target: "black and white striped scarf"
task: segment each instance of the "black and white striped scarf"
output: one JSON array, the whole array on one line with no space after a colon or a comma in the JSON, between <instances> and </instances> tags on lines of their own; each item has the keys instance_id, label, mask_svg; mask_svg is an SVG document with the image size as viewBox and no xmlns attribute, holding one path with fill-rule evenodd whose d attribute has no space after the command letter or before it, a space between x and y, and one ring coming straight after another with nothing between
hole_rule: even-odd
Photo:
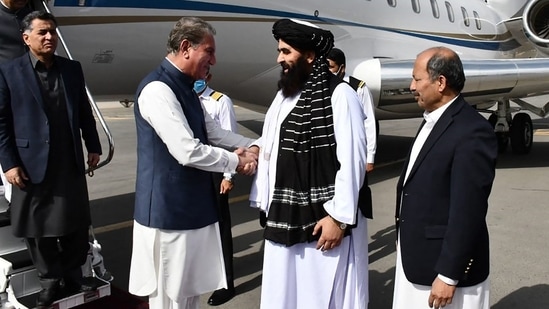
<instances>
[{"instance_id":1,"label":"black and white striped scarf","mask_svg":"<svg viewBox=\"0 0 549 309\"><path fill-rule=\"evenodd\" d=\"M329 71L325 56L320 56L314 62L311 76L307 82L296 105L283 122L280 132L280 141L277 160L277 170L273 197L269 210L265 232L265 238L277 243L291 246L297 243L309 242L318 240L319 236L312 236L314 227L318 221L327 215L322 204L333 198L335 190L335 176L340 166L336 154L336 142L334 133L331 97L333 90L342 81Z\"/></svg>"}]
</instances>

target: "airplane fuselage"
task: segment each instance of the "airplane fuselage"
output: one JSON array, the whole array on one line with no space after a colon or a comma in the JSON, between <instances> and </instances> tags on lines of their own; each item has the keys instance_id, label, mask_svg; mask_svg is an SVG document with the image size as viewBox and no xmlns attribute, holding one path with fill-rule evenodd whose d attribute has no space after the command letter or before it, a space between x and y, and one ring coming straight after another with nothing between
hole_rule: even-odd
<instances>
[{"instance_id":1,"label":"airplane fuselage","mask_svg":"<svg viewBox=\"0 0 549 309\"><path fill-rule=\"evenodd\" d=\"M61 31L74 58L82 63L91 92L95 95L115 95L117 99L133 99L133 94L140 80L159 63L166 54L167 35L176 20L183 16L198 16L210 22L216 28L217 64L212 70L214 77L212 86L225 92L233 98L254 104L269 105L275 93L280 67L276 62L276 43L271 34L271 28L274 21L281 18L296 18L309 20L331 30L336 38L336 46L344 50L348 60L347 67L352 68L369 59L377 58L390 59L414 59L419 52L430 46L444 45L456 50L463 59L510 58L530 55L532 48L525 52L501 22L502 17L483 1L432 0L390 1L353 0L344 2L307 0L295 1L193 1L163 0L159 1L133 0L56 0L49 3L53 13L58 18Z\"/></svg>"}]
</instances>

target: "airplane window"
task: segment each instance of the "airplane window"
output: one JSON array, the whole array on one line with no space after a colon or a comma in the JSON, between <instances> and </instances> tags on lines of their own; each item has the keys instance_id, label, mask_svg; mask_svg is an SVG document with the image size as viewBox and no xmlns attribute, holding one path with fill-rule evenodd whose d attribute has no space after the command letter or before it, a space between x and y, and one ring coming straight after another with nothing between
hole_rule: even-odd
<instances>
[{"instance_id":1,"label":"airplane window","mask_svg":"<svg viewBox=\"0 0 549 309\"><path fill-rule=\"evenodd\" d=\"M469 19L467 10L463 7L461 7L462 15L463 15L463 19L465 26L469 27L470 25L470 21Z\"/></svg>"},{"instance_id":2,"label":"airplane window","mask_svg":"<svg viewBox=\"0 0 549 309\"><path fill-rule=\"evenodd\" d=\"M396 0L387 0L388 4L392 7L396 7L397 3L396 4Z\"/></svg>"},{"instance_id":3,"label":"airplane window","mask_svg":"<svg viewBox=\"0 0 549 309\"><path fill-rule=\"evenodd\" d=\"M438 19L440 16L439 8L438 5L437 0L431 0L431 4L433 16Z\"/></svg>"},{"instance_id":4,"label":"airplane window","mask_svg":"<svg viewBox=\"0 0 549 309\"><path fill-rule=\"evenodd\" d=\"M453 9L451 4L447 1L445 1L445 5L447 9L448 17L449 21L453 23L455 20Z\"/></svg>"},{"instance_id":5,"label":"airplane window","mask_svg":"<svg viewBox=\"0 0 549 309\"><path fill-rule=\"evenodd\" d=\"M412 0L412 7L414 12L416 13L420 13L420 5L419 0Z\"/></svg>"},{"instance_id":6,"label":"airplane window","mask_svg":"<svg viewBox=\"0 0 549 309\"><path fill-rule=\"evenodd\" d=\"M473 11L473 12L475 18L476 28L479 30L481 30L482 26L481 24L481 20L479 14L475 11Z\"/></svg>"}]
</instances>

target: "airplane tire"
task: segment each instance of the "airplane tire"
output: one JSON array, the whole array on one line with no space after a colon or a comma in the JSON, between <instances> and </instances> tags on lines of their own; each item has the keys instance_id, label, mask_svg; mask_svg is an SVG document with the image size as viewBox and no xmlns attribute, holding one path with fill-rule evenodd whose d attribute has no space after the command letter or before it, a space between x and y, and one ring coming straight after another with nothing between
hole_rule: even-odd
<instances>
[{"instance_id":1,"label":"airplane tire","mask_svg":"<svg viewBox=\"0 0 549 309\"><path fill-rule=\"evenodd\" d=\"M518 154L525 154L529 153L532 147L533 141L533 126L531 118L528 114L524 113L517 113L513 118L510 129L510 134L511 146L513 153Z\"/></svg>"}]
</instances>

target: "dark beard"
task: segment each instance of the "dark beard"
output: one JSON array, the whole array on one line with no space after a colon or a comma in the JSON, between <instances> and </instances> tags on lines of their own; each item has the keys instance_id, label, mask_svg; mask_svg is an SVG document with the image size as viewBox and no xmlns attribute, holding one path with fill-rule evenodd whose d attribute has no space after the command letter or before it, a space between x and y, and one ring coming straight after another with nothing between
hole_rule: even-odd
<instances>
[{"instance_id":1,"label":"dark beard","mask_svg":"<svg viewBox=\"0 0 549 309\"><path fill-rule=\"evenodd\" d=\"M293 67L289 67L286 63L281 63L282 69L279 82L278 83L279 90L282 90L282 94L286 97L293 97L303 89L308 79L310 74L310 70L309 65L304 57L300 57L296 63ZM284 69L288 68L288 72L284 74Z\"/></svg>"}]
</instances>

